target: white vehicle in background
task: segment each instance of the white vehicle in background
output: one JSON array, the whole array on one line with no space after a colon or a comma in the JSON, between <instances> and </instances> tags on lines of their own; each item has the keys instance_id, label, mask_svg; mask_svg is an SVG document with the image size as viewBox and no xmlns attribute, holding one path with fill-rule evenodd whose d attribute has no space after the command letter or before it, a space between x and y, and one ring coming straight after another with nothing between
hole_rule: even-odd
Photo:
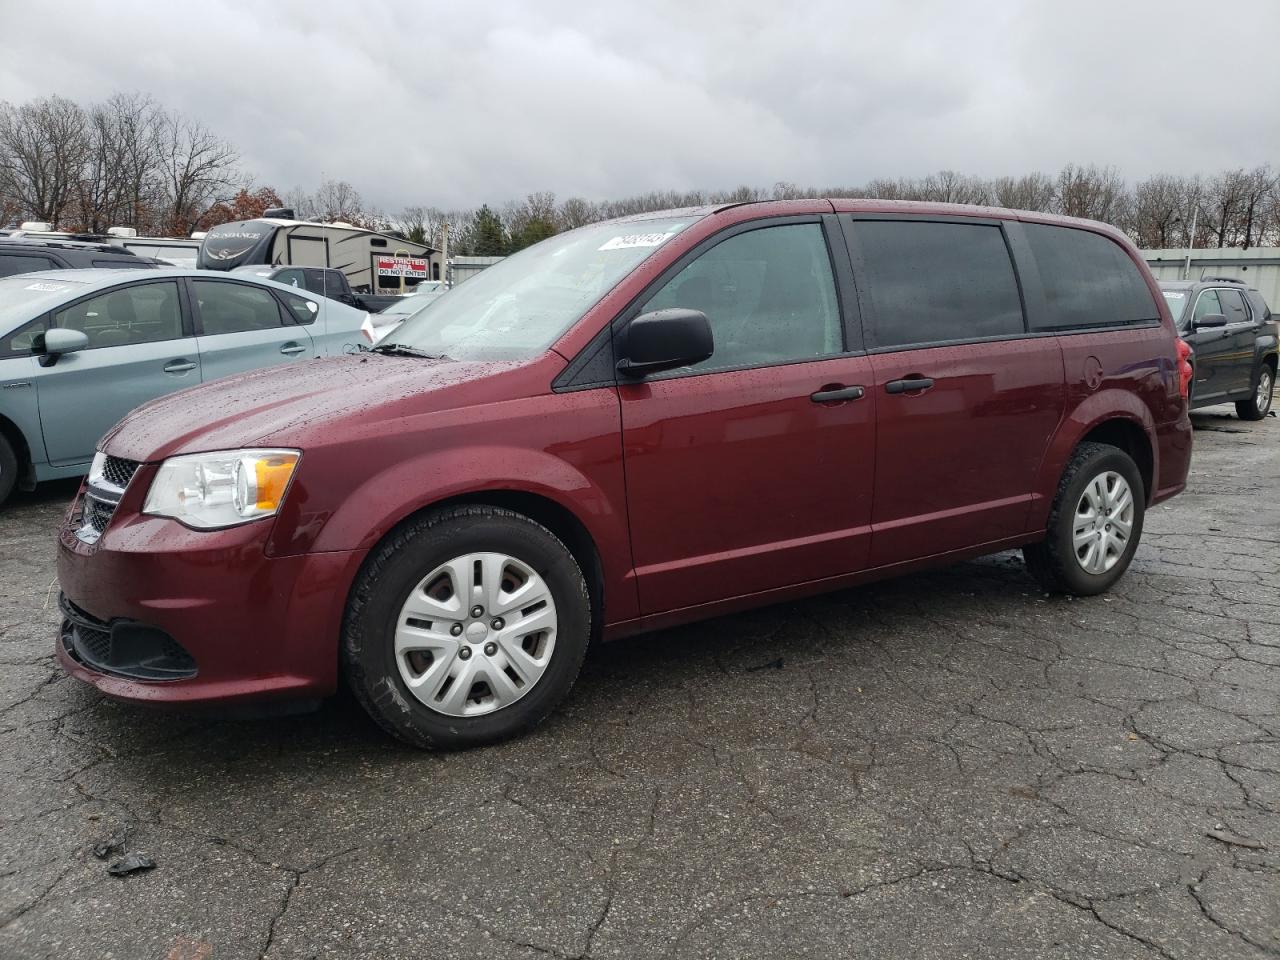
<instances>
[{"instance_id":1,"label":"white vehicle in background","mask_svg":"<svg viewBox=\"0 0 1280 960\"><path fill-rule=\"evenodd\" d=\"M107 230L108 242L132 251L139 256L155 259L181 269L195 269L204 233L197 233L188 238L154 237L139 237L135 228L125 227L112 227Z\"/></svg>"},{"instance_id":2,"label":"white vehicle in background","mask_svg":"<svg viewBox=\"0 0 1280 960\"><path fill-rule=\"evenodd\" d=\"M377 343L399 327L406 320L419 314L446 293L447 289L442 281L423 281L414 293L399 299L379 312L370 314L360 329L370 344Z\"/></svg>"}]
</instances>

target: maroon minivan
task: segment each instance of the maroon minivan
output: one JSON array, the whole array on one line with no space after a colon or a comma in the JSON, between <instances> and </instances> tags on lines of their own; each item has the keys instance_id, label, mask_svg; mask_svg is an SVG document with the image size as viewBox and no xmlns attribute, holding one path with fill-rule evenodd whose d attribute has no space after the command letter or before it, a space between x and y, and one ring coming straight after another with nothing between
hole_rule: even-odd
<instances>
[{"instance_id":1,"label":"maroon minivan","mask_svg":"<svg viewBox=\"0 0 1280 960\"><path fill-rule=\"evenodd\" d=\"M1045 588L1086 596L1108 589L1131 563L1147 508L1183 490L1191 451L1186 362L1159 290L1130 242L1107 225L997 209L875 201L811 200L677 210L582 227L531 247L458 286L369 352L228 378L147 403L109 432L60 533L61 663L113 698L185 704L325 697L341 677L388 732L425 748L480 744L530 729L567 695L590 643L1017 547Z\"/></svg>"}]
</instances>

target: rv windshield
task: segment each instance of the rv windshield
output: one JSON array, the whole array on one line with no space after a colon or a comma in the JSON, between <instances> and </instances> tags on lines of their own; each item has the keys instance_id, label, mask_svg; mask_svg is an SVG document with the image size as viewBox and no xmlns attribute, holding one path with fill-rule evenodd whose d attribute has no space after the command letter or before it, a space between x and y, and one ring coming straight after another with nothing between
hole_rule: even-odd
<instances>
[{"instance_id":1,"label":"rv windshield","mask_svg":"<svg viewBox=\"0 0 1280 960\"><path fill-rule=\"evenodd\" d=\"M693 222L692 216L592 225L552 237L503 260L473 276L406 321L386 339L424 353L462 360L526 360L548 349L554 341L654 250Z\"/></svg>"}]
</instances>

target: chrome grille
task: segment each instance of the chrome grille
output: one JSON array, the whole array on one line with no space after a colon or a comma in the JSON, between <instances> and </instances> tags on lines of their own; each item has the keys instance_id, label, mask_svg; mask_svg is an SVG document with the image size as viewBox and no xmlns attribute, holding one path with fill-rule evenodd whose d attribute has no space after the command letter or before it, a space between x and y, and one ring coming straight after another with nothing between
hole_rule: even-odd
<instances>
[{"instance_id":1,"label":"chrome grille","mask_svg":"<svg viewBox=\"0 0 1280 960\"><path fill-rule=\"evenodd\" d=\"M107 456L103 462L102 478L114 486L122 490L126 487L139 466L138 462L111 456Z\"/></svg>"},{"instance_id":2,"label":"chrome grille","mask_svg":"<svg viewBox=\"0 0 1280 960\"><path fill-rule=\"evenodd\" d=\"M116 457L98 455L91 469L80 511L81 523L75 534L81 541L91 544L98 540L109 523L132 477L140 466L138 462Z\"/></svg>"}]
</instances>

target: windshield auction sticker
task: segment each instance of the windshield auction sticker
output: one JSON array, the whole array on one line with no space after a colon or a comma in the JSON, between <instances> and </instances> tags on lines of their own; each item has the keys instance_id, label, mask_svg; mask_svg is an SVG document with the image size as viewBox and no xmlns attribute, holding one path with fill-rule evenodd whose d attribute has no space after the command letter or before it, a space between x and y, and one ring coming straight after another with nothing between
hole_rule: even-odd
<instances>
[{"instance_id":1,"label":"windshield auction sticker","mask_svg":"<svg viewBox=\"0 0 1280 960\"><path fill-rule=\"evenodd\" d=\"M659 246L675 234L670 232L660 233L634 234L613 237L598 248L599 251Z\"/></svg>"}]
</instances>

